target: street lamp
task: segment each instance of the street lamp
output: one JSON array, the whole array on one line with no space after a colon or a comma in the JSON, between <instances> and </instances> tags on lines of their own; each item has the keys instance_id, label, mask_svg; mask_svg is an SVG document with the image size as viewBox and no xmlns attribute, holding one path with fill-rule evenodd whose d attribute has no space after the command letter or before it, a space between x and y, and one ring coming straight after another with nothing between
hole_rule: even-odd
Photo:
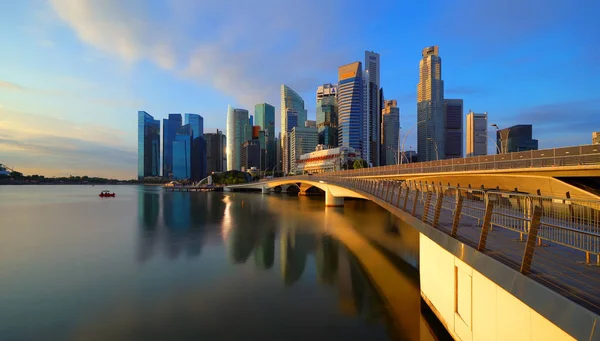
<instances>
[{"instance_id":1,"label":"street lamp","mask_svg":"<svg viewBox=\"0 0 600 341\"><path fill-rule=\"evenodd\" d=\"M409 133L410 133L411 130L419 124L425 122L426 122L426 120L423 120L419 121L414 125L408 129L407 133L406 133L402 143L401 150L403 156L404 154L404 146ZM400 158L400 164L402 164L402 158Z\"/></svg>"},{"instance_id":2,"label":"street lamp","mask_svg":"<svg viewBox=\"0 0 600 341\"><path fill-rule=\"evenodd\" d=\"M390 150L394 151L395 163L395 164L399 164L399 162L398 158L400 155L399 151L398 149L393 147L394 146L387 146L387 149Z\"/></svg>"},{"instance_id":3,"label":"street lamp","mask_svg":"<svg viewBox=\"0 0 600 341\"><path fill-rule=\"evenodd\" d=\"M497 124L491 124L491 126L496 128L500 137L500 144L501 148L500 153L504 154L508 152L508 141L511 128L512 127L507 128L506 139L504 139L504 138L500 132L501 130Z\"/></svg>"},{"instance_id":4,"label":"street lamp","mask_svg":"<svg viewBox=\"0 0 600 341\"><path fill-rule=\"evenodd\" d=\"M500 147L498 146L497 142L494 141L489 135L485 134L475 134L478 136L482 136L488 138L497 148L498 153L501 153ZM487 155L487 151L486 149L486 153Z\"/></svg>"},{"instance_id":5,"label":"street lamp","mask_svg":"<svg viewBox=\"0 0 600 341\"><path fill-rule=\"evenodd\" d=\"M435 150L436 154L436 158L439 162L439 160L438 148L436 140L432 138L427 138L427 140L429 140L433 142L434 142Z\"/></svg>"}]
</instances>

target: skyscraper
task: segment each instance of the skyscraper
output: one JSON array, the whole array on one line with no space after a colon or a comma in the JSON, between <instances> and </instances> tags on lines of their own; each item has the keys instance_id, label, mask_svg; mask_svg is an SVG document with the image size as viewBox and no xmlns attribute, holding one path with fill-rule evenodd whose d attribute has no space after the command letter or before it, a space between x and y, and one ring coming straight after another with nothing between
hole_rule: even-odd
<instances>
[{"instance_id":1,"label":"skyscraper","mask_svg":"<svg viewBox=\"0 0 600 341\"><path fill-rule=\"evenodd\" d=\"M288 113L295 113L297 117L295 118L297 126L303 127L307 118L307 111L304 106L304 101L294 90L283 84L281 86L281 129L282 141L280 142L282 146L282 163L283 169L286 174L290 171L290 161L289 157L290 153L289 148L286 148L286 143L289 139L287 135L291 132L292 127L288 127Z\"/></svg>"},{"instance_id":2,"label":"skyscraper","mask_svg":"<svg viewBox=\"0 0 600 341\"><path fill-rule=\"evenodd\" d=\"M488 135L487 129L488 125L487 120L487 112L481 114L470 111L467 115L466 126L466 157L469 157L483 155L487 155L487 148Z\"/></svg>"},{"instance_id":3,"label":"skyscraper","mask_svg":"<svg viewBox=\"0 0 600 341\"><path fill-rule=\"evenodd\" d=\"M290 147L291 153L290 160L290 172L295 172L296 160L300 159L300 155L314 151L318 143L318 133L316 127L295 127L291 130L290 137Z\"/></svg>"},{"instance_id":4,"label":"skyscraper","mask_svg":"<svg viewBox=\"0 0 600 341\"><path fill-rule=\"evenodd\" d=\"M282 157L282 165L284 174L287 174L292 171L291 164L291 157L290 159L291 152L290 135L293 128L297 127L299 122L299 116L297 112L291 109L288 109L285 116L286 118L286 126L288 130L283 138Z\"/></svg>"},{"instance_id":5,"label":"skyscraper","mask_svg":"<svg viewBox=\"0 0 600 341\"><path fill-rule=\"evenodd\" d=\"M207 174L211 174L214 172L222 172L227 170L226 146L227 142L226 136L222 134L222 132L217 129L217 133L208 133L204 134L206 142L207 166Z\"/></svg>"},{"instance_id":6,"label":"skyscraper","mask_svg":"<svg viewBox=\"0 0 600 341\"><path fill-rule=\"evenodd\" d=\"M276 137L275 132L275 108L271 105L266 103L262 103L255 106L255 124L261 127L261 129L265 131L265 136L267 148L266 149L267 160L266 162L267 168L271 169L276 166L276 146L275 141Z\"/></svg>"},{"instance_id":7,"label":"skyscraper","mask_svg":"<svg viewBox=\"0 0 600 341\"><path fill-rule=\"evenodd\" d=\"M534 150L538 150L538 140L532 138L532 125L517 125L497 131L497 145L500 146L502 153L507 153Z\"/></svg>"},{"instance_id":8,"label":"skyscraper","mask_svg":"<svg viewBox=\"0 0 600 341\"><path fill-rule=\"evenodd\" d=\"M145 111L138 111L138 180L143 180L143 178L152 176L155 177L160 175L160 121L155 119Z\"/></svg>"},{"instance_id":9,"label":"skyscraper","mask_svg":"<svg viewBox=\"0 0 600 341\"><path fill-rule=\"evenodd\" d=\"M380 93L380 54L373 52L365 51L365 73L369 76L364 78L366 79L366 108L367 132L366 137L368 142L367 159L366 161L370 163L374 166L380 166L381 134L381 113L382 111Z\"/></svg>"},{"instance_id":10,"label":"skyscraper","mask_svg":"<svg viewBox=\"0 0 600 341\"><path fill-rule=\"evenodd\" d=\"M228 106L227 119L227 170L240 170L241 168L240 152L242 143L244 142L245 134L245 128L249 123L248 111L244 109L238 109Z\"/></svg>"},{"instance_id":11,"label":"skyscraper","mask_svg":"<svg viewBox=\"0 0 600 341\"><path fill-rule=\"evenodd\" d=\"M182 125L182 118L181 114L170 113L167 119L163 119L163 139L162 162L162 176L166 178L171 178L173 170L173 142L175 139L176 134L178 130Z\"/></svg>"},{"instance_id":12,"label":"skyscraper","mask_svg":"<svg viewBox=\"0 0 600 341\"><path fill-rule=\"evenodd\" d=\"M444 159L459 158L463 158L463 150L462 146L463 140L463 99L444 99L444 120L445 126L444 143ZM440 158L442 158L442 154L440 154Z\"/></svg>"},{"instance_id":13,"label":"skyscraper","mask_svg":"<svg viewBox=\"0 0 600 341\"><path fill-rule=\"evenodd\" d=\"M389 100L384 102L384 108L382 111L382 141L383 146L382 165L392 165L398 163L399 143L400 115L396 100Z\"/></svg>"},{"instance_id":14,"label":"skyscraper","mask_svg":"<svg viewBox=\"0 0 600 341\"><path fill-rule=\"evenodd\" d=\"M316 102L316 124L319 136L319 143L330 148L337 147L338 132L337 131L338 120L337 115L338 115L337 94L337 85L327 84L317 87Z\"/></svg>"},{"instance_id":15,"label":"skyscraper","mask_svg":"<svg viewBox=\"0 0 600 341\"><path fill-rule=\"evenodd\" d=\"M362 73L362 62L355 62L350 64L345 65L338 67L338 92L337 96L338 104L338 145L341 146L354 148L363 158L363 125L364 103L364 88Z\"/></svg>"},{"instance_id":16,"label":"skyscraper","mask_svg":"<svg viewBox=\"0 0 600 341\"><path fill-rule=\"evenodd\" d=\"M185 113L185 124L189 124L193 134L193 138L191 154L191 165L192 169L191 180L198 181L202 179L206 176L206 169L207 165L206 156L206 143L203 131L203 117L197 114Z\"/></svg>"},{"instance_id":17,"label":"skyscraper","mask_svg":"<svg viewBox=\"0 0 600 341\"><path fill-rule=\"evenodd\" d=\"M444 110L444 85L441 75L441 59L438 52L438 46L431 46L422 49L422 58L420 62L420 79L417 88L417 116L418 120L417 127L417 150L420 161L429 161L437 159L437 155L445 156L445 133Z\"/></svg>"},{"instance_id":18,"label":"skyscraper","mask_svg":"<svg viewBox=\"0 0 600 341\"><path fill-rule=\"evenodd\" d=\"M600 144L600 132L593 132L592 135L592 144Z\"/></svg>"},{"instance_id":19,"label":"skyscraper","mask_svg":"<svg viewBox=\"0 0 600 341\"><path fill-rule=\"evenodd\" d=\"M189 124L185 124L177 130L173 143L173 174L172 178L176 180L184 180L192 178L192 156L193 130Z\"/></svg>"}]
</instances>

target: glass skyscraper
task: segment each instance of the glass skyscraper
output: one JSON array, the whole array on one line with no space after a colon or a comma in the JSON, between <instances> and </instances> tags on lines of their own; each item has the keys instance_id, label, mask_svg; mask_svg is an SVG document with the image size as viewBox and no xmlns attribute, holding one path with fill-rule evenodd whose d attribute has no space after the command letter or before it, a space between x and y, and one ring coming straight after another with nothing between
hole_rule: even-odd
<instances>
[{"instance_id":1,"label":"glass skyscraper","mask_svg":"<svg viewBox=\"0 0 600 341\"><path fill-rule=\"evenodd\" d=\"M538 140L532 138L532 125L528 124L529 125L517 125L497 131L497 145L500 146L502 153L518 152L532 150L538 150Z\"/></svg>"},{"instance_id":2,"label":"glass skyscraper","mask_svg":"<svg viewBox=\"0 0 600 341\"><path fill-rule=\"evenodd\" d=\"M192 175L192 153L193 131L190 125L186 124L181 127L177 130L173 144L173 179L180 180L191 179Z\"/></svg>"},{"instance_id":3,"label":"glass skyscraper","mask_svg":"<svg viewBox=\"0 0 600 341\"><path fill-rule=\"evenodd\" d=\"M463 157L463 100L461 99L444 99L444 120L445 124L444 147L445 153L443 157L444 159L459 158ZM441 153L439 158L442 158Z\"/></svg>"},{"instance_id":4,"label":"glass skyscraper","mask_svg":"<svg viewBox=\"0 0 600 341\"><path fill-rule=\"evenodd\" d=\"M366 130L367 148L367 152L363 158L374 166L380 166L381 132L381 114L382 110L380 94L380 56L378 53L365 51L365 62L364 66L366 75L365 79L366 85Z\"/></svg>"},{"instance_id":5,"label":"glass skyscraper","mask_svg":"<svg viewBox=\"0 0 600 341\"><path fill-rule=\"evenodd\" d=\"M289 139L288 135L291 131L292 127L288 127L288 113L296 113L297 117L297 126L304 127L307 116L307 111L304 105L304 100L293 90L287 86L282 84L281 87L281 126L282 142L281 140L282 148L282 164L283 170L286 174L290 172L290 151L289 147L286 147L286 143Z\"/></svg>"},{"instance_id":6,"label":"glass skyscraper","mask_svg":"<svg viewBox=\"0 0 600 341\"><path fill-rule=\"evenodd\" d=\"M216 133L208 133L204 135L206 142L207 166L207 174L211 174L214 172L222 172L227 170L227 166L226 157L227 154L226 149L227 140L225 135L220 131L218 129Z\"/></svg>"},{"instance_id":7,"label":"glass skyscraper","mask_svg":"<svg viewBox=\"0 0 600 341\"><path fill-rule=\"evenodd\" d=\"M166 178L171 178L173 170L173 142L175 138L176 134L178 130L182 125L182 118L181 114L173 114L169 114L169 119L163 119L163 139L162 162L162 176Z\"/></svg>"},{"instance_id":8,"label":"glass skyscraper","mask_svg":"<svg viewBox=\"0 0 600 341\"><path fill-rule=\"evenodd\" d=\"M160 176L160 121L155 119L145 111L138 111L138 180L143 180L144 177L153 177Z\"/></svg>"},{"instance_id":9,"label":"glass skyscraper","mask_svg":"<svg viewBox=\"0 0 600 341\"><path fill-rule=\"evenodd\" d=\"M241 147L246 134L245 129L249 124L249 114L247 110L243 109L235 109L229 105L227 113L227 170L241 170Z\"/></svg>"},{"instance_id":10,"label":"glass skyscraper","mask_svg":"<svg viewBox=\"0 0 600 341\"><path fill-rule=\"evenodd\" d=\"M185 113L185 124L189 124L193 134L193 138L191 158L192 173L191 180L198 181L205 177L207 172L206 149L206 143L203 131L203 117L197 114Z\"/></svg>"},{"instance_id":11,"label":"glass skyscraper","mask_svg":"<svg viewBox=\"0 0 600 341\"><path fill-rule=\"evenodd\" d=\"M398 163L399 143L400 115L396 100L384 101L385 106L382 112L382 137L383 147L381 165L392 165Z\"/></svg>"},{"instance_id":12,"label":"glass skyscraper","mask_svg":"<svg viewBox=\"0 0 600 341\"><path fill-rule=\"evenodd\" d=\"M262 103L255 106L255 124L260 127L261 130L265 131L266 149L266 168L271 169L276 166L276 146L275 141L276 137L275 132L275 107L267 103Z\"/></svg>"},{"instance_id":13,"label":"glass skyscraper","mask_svg":"<svg viewBox=\"0 0 600 341\"><path fill-rule=\"evenodd\" d=\"M356 62L339 67L338 72L338 92L337 96L338 104L338 146L354 148L363 158L363 135L364 97L364 87L362 73L362 62Z\"/></svg>"},{"instance_id":14,"label":"glass skyscraper","mask_svg":"<svg viewBox=\"0 0 600 341\"><path fill-rule=\"evenodd\" d=\"M318 142L329 148L335 148L338 144L338 118L337 89L337 85L325 84L318 87L317 91L316 112L316 124L318 132Z\"/></svg>"},{"instance_id":15,"label":"glass skyscraper","mask_svg":"<svg viewBox=\"0 0 600 341\"><path fill-rule=\"evenodd\" d=\"M487 144L488 138L489 140L487 129L488 129L487 118L487 112L482 114L478 113L470 112L467 114L466 135L466 157L469 157L483 155L487 155L488 148ZM496 146L495 149L500 148Z\"/></svg>"},{"instance_id":16,"label":"glass skyscraper","mask_svg":"<svg viewBox=\"0 0 600 341\"><path fill-rule=\"evenodd\" d=\"M427 161L436 160L438 155L443 158L445 154L445 134L444 85L441 75L441 60L439 53L438 46L432 46L422 49L422 58L420 62L420 78L417 88L417 145L419 161Z\"/></svg>"}]
</instances>

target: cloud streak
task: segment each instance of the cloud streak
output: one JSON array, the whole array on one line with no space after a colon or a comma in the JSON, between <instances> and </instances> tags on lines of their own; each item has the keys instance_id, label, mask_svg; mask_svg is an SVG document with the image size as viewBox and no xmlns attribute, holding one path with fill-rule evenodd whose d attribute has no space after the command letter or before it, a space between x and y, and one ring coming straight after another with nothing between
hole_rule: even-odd
<instances>
[{"instance_id":1,"label":"cloud streak","mask_svg":"<svg viewBox=\"0 0 600 341\"><path fill-rule=\"evenodd\" d=\"M24 91L25 89L25 88L17 84L11 82L0 80L0 88L3 88L11 90Z\"/></svg>"}]
</instances>

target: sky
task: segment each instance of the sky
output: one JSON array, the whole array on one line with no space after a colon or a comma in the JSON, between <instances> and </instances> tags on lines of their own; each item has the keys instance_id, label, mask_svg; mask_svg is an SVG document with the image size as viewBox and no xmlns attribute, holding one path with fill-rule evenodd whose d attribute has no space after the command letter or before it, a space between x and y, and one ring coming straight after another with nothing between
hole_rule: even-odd
<instances>
[{"instance_id":1,"label":"sky","mask_svg":"<svg viewBox=\"0 0 600 341\"><path fill-rule=\"evenodd\" d=\"M465 111L488 112L488 121L503 127L519 124L532 124L540 149L591 143L591 132L600 130L600 64L594 60L600 55L600 24L596 15L600 12L600 0L510 0L350 1L212 0L25 0L4 2L0 17L0 38L3 47L0 56L0 162L24 173L51 176L87 175L124 179L135 179L137 170L137 110L145 110L159 120L171 113L197 113L204 117L205 133L225 129L227 104L253 111L254 104L266 102L276 106L276 127L279 127L280 84L287 84L305 99L309 119L315 119L316 86L337 82L337 66L363 60L366 49L381 54L381 85L386 99L397 99L401 114L402 139L416 121L416 90L422 48L438 44L446 98L463 98ZM413 128L407 137L406 148L416 149L416 132Z\"/></svg>"}]
</instances>

